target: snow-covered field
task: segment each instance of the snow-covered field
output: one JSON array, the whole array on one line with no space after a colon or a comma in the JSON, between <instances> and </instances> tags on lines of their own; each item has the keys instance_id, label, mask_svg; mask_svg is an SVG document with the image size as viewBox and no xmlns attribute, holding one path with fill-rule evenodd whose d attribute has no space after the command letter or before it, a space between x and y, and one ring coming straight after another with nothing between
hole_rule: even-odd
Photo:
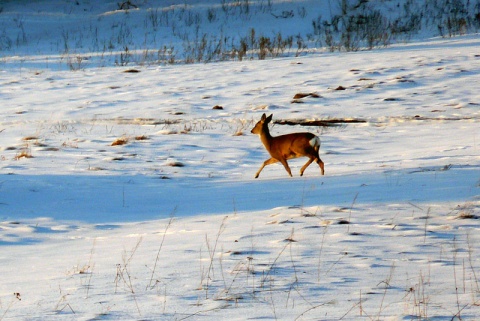
<instances>
[{"instance_id":1,"label":"snow-covered field","mask_svg":"<svg viewBox=\"0 0 480 321\"><path fill-rule=\"evenodd\" d=\"M74 71L40 67L33 56L2 57L0 79L0 320L449 320L478 320L480 313L480 125L480 39L477 34L448 39L429 39L377 50L348 53L322 53L266 60L190 64L87 68ZM273 114L274 121L347 119L362 121L329 127L273 125L272 135L308 130L321 136L320 156L325 163L325 177L313 163L300 178L297 173L307 159L289 160L294 177L289 178L282 165L268 165L257 179L252 178L268 155L257 136L249 132L263 113ZM308 97L293 101L296 93L317 93L319 98Z\"/></svg>"}]
</instances>

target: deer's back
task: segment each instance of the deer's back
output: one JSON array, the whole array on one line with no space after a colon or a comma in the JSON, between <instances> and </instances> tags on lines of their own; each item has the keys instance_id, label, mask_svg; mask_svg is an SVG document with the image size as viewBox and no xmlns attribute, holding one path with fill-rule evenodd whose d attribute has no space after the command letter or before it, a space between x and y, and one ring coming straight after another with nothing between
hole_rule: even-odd
<instances>
[{"instance_id":1,"label":"deer's back","mask_svg":"<svg viewBox=\"0 0 480 321\"><path fill-rule=\"evenodd\" d=\"M316 135L308 132L304 132L300 133L294 133L282 135L274 137L274 141L271 147L270 153L272 157L276 158L280 155L286 158L294 158L309 155L315 152Z\"/></svg>"}]
</instances>

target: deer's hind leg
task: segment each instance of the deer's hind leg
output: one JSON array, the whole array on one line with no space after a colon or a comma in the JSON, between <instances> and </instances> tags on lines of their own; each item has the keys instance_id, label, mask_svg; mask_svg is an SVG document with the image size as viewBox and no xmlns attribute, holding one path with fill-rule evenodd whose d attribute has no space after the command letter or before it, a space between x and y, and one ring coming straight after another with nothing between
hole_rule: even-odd
<instances>
[{"instance_id":1,"label":"deer's hind leg","mask_svg":"<svg viewBox=\"0 0 480 321\"><path fill-rule=\"evenodd\" d=\"M321 174L324 175L324 162L318 157L316 160L316 161L319 166L321 170Z\"/></svg>"},{"instance_id":2,"label":"deer's hind leg","mask_svg":"<svg viewBox=\"0 0 480 321\"><path fill-rule=\"evenodd\" d=\"M321 175L324 175L324 163L321 159L319 155L319 151L320 147L319 144L315 149L315 154L316 154L313 160L318 164L321 170Z\"/></svg>"},{"instance_id":3,"label":"deer's hind leg","mask_svg":"<svg viewBox=\"0 0 480 321\"><path fill-rule=\"evenodd\" d=\"M318 157L313 157L309 159L305 165L301 168L300 172L300 176L303 176L303 174L307 167L314 161L318 164L321 170L321 175L324 175L324 162Z\"/></svg>"},{"instance_id":4,"label":"deer's hind leg","mask_svg":"<svg viewBox=\"0 0 480 321\"><path fill-rule=\"evenodd\" d=\"M309 158L309 159L305 165L301 168L300 172L300 176L303 176L303 174L306 168L315 160L317 159L315 158Z\"/></svg>"}]
</instances>

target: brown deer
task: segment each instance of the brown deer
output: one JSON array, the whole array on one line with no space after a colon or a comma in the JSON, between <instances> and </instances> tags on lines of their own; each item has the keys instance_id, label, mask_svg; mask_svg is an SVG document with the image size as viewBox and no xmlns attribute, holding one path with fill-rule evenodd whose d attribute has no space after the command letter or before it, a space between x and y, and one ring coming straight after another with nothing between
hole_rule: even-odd
<instances>
[{"instance_id":1,"label":"brown deer","mask_svg":"<svg viewBox=\"0 0 480 321\"><path fill-rule=\"evenodd\" d=\"M319 158L320 141L320 137L308 132L294 133L272 137L269 131L268 125L272 119L273 114L267 117L264 113L261 118L251 131L251 133L259 135L262 142L269 153L271 158L264 162L254 177L258 178L260 173L266 165L272 164L280 161L290 176L292 177L291 171L287 162L288 159L296 158L304 156L310 158L300 171L300 176L302 176L306 168L314 161L318 164L321 170L321 174L324 175L324 162Z\"/></svg>"}]
</instances>

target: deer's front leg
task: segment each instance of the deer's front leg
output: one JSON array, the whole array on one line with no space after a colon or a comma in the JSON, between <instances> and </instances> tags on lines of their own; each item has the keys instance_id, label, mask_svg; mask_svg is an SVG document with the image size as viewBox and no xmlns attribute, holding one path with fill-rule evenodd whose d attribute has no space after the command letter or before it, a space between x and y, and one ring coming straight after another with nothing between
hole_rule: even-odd
<instances>
[{"instance_id":1,"label":"deer's front leg","mask_svg":"<svg viewBox=\"0 0 480 321\"><path fill-rule=\"evenodd\" d=\"M278 160L274 158L271 158L265 161L257 172L255 176L255 178L258 178L260 173L263 169L266 166L270 164L272 164L278 162Z\"/></svg>"},{"instance_id":2,"label":"deer's front leg","mask_svg":"<svg viewBox=\"0 0 480 321\"><path fill-rule=\"evenodd\" d=\"M293 178L293 176L290 169L287 161L285 160L287 159L284 159L280 160L280 161L291 178L292 176Z\"/></svg>"}]
</instances>

